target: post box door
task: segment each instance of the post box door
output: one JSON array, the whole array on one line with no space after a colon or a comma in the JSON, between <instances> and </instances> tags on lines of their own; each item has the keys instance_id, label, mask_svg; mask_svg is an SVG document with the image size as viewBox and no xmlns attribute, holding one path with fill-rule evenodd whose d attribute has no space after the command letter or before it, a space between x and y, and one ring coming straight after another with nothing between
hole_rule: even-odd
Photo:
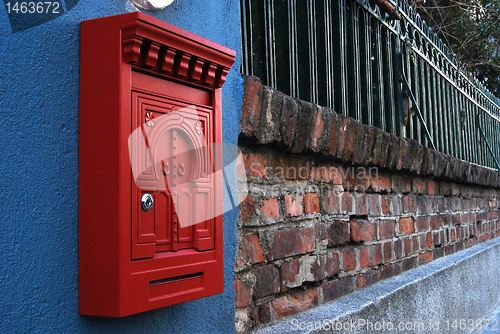
<instances>
[{"instance_id":1,"label":"post box door","mask_svg":"<svg viewBox=\"0 0 500 334\"><path fill-rule=\"evenodd\" d=\"M200 251L214 249L214 225L213 218L202 222L199 217L212 216L206 213L213 210L212 195L214 189L213 170L210 157L210 145L213 141L213 132L211 128L213 111L209 108L193 105L156 95L152 95L138 91L132 91L132 129L140 129L143 135L136 138L137 142L131 149L141 150L139 163L143 172L132 185L132 259L152 258L156 253L192 248ZM145 196L149 196L153 203L151 208L144 207ZM182 215L177 215L177 210L182 210ZM184 221L178 221L181 216Z\"/></svg>"}]
</instances>

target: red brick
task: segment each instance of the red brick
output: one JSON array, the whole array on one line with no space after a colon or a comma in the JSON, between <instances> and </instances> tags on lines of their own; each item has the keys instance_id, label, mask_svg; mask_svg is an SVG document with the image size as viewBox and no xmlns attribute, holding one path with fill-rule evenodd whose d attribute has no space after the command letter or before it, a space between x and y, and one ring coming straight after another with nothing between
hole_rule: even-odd
<instances>
[{"instance_id":1,"label":"red brick","mask_svg":"<svg viewBox=\"0 0 500 334\"><path fill-rule=\"evenodd\" d=\"M290 295L286 295L272 301L271 300L271 305L279 319L288 316L299 313L311 308L316 307L319 303L318 295L318 291L315 287L304 290L300 290Z\"/></svg>"},{"instance_id":2,"label":"red brick","mask_svg":"<svg viewBox=\"0 0 500 334\"><path fill-rule=\"evenodd\" d=\"M280 214L279 207L279 203L277 198L273 198L268 200L263 200L260 202L261 206L260 211L264 216L271 218L275 218L279 217L279 212Z\"/></svg>"},{"instance_id":3,"label":"red brick","mask_svg":"<svg viewBox=\"0 0 500 334\"><path fill-rule=\"evenodd\" d=\"M325 270L326 262L325 257L324 255L321 255L317 256L316 261L313 262L310 269L312 274L313 274L313 281L317 282L323 280L325 277Z\"/></svg>"},{"instance_id":4,"label":"red brick","mask_svg":"<svg viewBox=\"0 0 500 334\"><path fill-rule=\"evenodd\" d=\"M285 205L286 211L286 217L295 217L303 215L303 210L302 206L303 196L299 194L294 194L296 195L285 195L284 198Z\"/></svg>"},{"instance_id":5,"label":"red brick","mask_svg":"<svg viewBox=\"0 0 500 334\"><path fill-rule=\"evenodd\" d=\"M427 183L428 189L428 194L431 195L436 195L436 182L434 181L428 181L428 185Z\"/></svg>"},{"instance_id":6,"label":"red brick","mask_svg":"<svg viewBox=\"0 0 500 334\"><path fill-rule=\"evenodd\" d=\"M450 255L454 253L455 252L454 247L454 245L449 245L445 247L444 252L445 250L445 255Z\"/></svg>"},{"instance_id":7,"label":"red brick","mask_svg":"<svg viewBox=\"0 0 500 334\"><path fill-rule=\"evenodd\" d=\"M353 128L355 127L353 119L339 115L339 119L341 119L340 129L339 134L337 155L336 156L344 161L348 161L352 155L354 145L354 141L355 135L353 132Z\"/></svg>"},{"instance_id":8,"label":"red brick","mask_svg":"<svg viewBox=\"0 0 500 334\"><path fill-rule=\"evenodd\" d=\"M322 108L319 106L317 106L317 112L315 116L315 119L312 130L312 134L311 138L310 147L314 152L318 152L319 151L319 147L318 145L323 133L324 123L322 117Z\"/></svg>"},{"instance_id":9,"label":"red brick","mask_svg":"<svg viewBox=\"0 0 500 334\"><path fill-rule=\"evenodd\" d=\"M267 303L256 305L253 311L251 316L254 321L255 321L255 325L257 326L269 323L272 319L271 311L271 307L269 303L267 301Z\"/></svg>"},{"instance_id":10,"label":"red brick","mask_svg":"<svg viewBox=\"0 0 500 334\"><path fill-rule=\"evenodd\" d=\"M411 191L411 180L407 176L399 175L392 175L392 188L394 192L403 193L407 193Z\"/></svg>"},{"instance_id":11,"label":"red brick","mask_svg":"<svg viewBox=\"0 0 500 334\"><path fill-rule=\"evenodd\" d=\"M450 234L450 241L454 243L455 241L456 243L457 238L456 233L456 229L454 228L450 228L449 232Z\"/></svg>"},{"instance_id":12,"label":"red brick","mask_svg":"<svg viewBox=\"0 0 500 334\"><path fill-rule=\"evenodd\" d=\"M362 242L375 240L376 236L376 225L366 220L351 220L350 223L351 236L351 240L355 242Z\"/></svg>"},{"instance_id":13,"label":"red brick","mask_svg":"<svg viewBox=\"0 0 500 334\"><path fill-rule=\"evenodd\" d=\"M416 212L418 208L417 205L417 201L415 196L411 195L408 195L403 197L403 209L405 213L414 213Z\"/></svg>"},{"instance_id":14,"label":"red brick","mask_svg":"<svg viewBox=\"0 0 500 334\"><path fill-rule=\"evenodd\" d=\"M381 204L382 214L384 215L388 215L389 213L389 205L388 196L381 196Z\"/></svg>"},{"instance_id":15,"label":"red brick","mask_svg":"<svg viewBox=\"0 0 500 334\"><path fill-rule=\"evenodd\" d=\"M393 242L394 252L395 258L397 259L401 258L403 254L402 252L402 248L403 244L401 239L398 239Z\"/></svg>"},{"instance_id":16,"label":"red brick","mask_svg":"<svg viewBox=\"0 0 500 334\"><path fill-rule=\"evenodd\" d=\"M273 175L278 178L282 178L296 180L296 179L309 180L311 172L312 165L309 160L298 158L279 155L275 155L273 162Z\"/></svg>"},{"instance_id":17,"label":"red brick","mask_svg":"<svg viewBox=\"0 0 500 334\"><path fill-rule=\"evenodd\" d=\"M380 281L380 272L377 270L368 270L366 273L360 274L356 276L356 289L361 289L368 286L372 285Z\"/></svg>"},{"instance_id":18,"label":"red brick","mask_svg":"<svg viewBox=\"0 0 500 334\"><path fill-rule=\"evenodd\" d=\"M240 207L240 219L243 220L248 220L252 215L255 211L255 201L254 197L250 196L248 196L241 202Z\"/></svg>"},{"instance_id":19,"label":"red brick","mask_svg":"<svg viewBox=\"0 0 500 334\"><path fill-rule=\"evenodd\" d=\"M418 265L418 258L416 257L412 257L410 258L404 259L401 264L402 268L402 271L405 271L413 269L417 267Z\"/></svg>"},{"instance_id":20,"label":"red brick","mask_svg":"<svg viewBox=\"0 0 500 334\"><path fill-rule=\"evenodd\" d=\"M430 224L431 230L433 230L437 229L442 226L442 222L441 217L440 215L435 215L437 216L432 216L430 219Z\"/></svg>"},{"instance_id":21,"label":"red brick","mask_svg":"<svg viewBox=\"0 0 500 334\"><path fill-rule=\"evenodd\" d=\"M328 241L327 246L332 247L347 244L350 240L350 235L347 221L333 221L331 225L326 229L326 234L328 237Z\"/></svg>"},{"instance_id":22,"label":"red brick","mask_svg":"<svg viewBox=\"0 0 500 334\"><path fill-rule=\"evenodd\" d=\"M254 272L256 280L254 291L254 295L256 298L260 298L278 293L280 292L280 277L278 269L272 264L255 268Z\"/></svg>"},{"instance_id":23,"label":"red brick","mask_svg":"<svg viewBox=\"0 0 500 334\"><path fill-rule=\"evenodd\" d=\"M389 261L392 259L392 242L388 241L390 242L386 242L383 244L384 256L384 262L388 262Z\"/></svg>"},{"instance_id":24,"label":"red brick","mask_svg":"<svg viewBox=\"0 0 500 334\"><path fill-rule=\"evenodd\" d=\"M240 126L241 126L241 132L245 134L250 137L253 135L255 128L258 124L259 115L261 106L260 99L261 82L257 77L247 76L244 79L243 87L244 85L244 91L242 103L242 114Z\"/></svg>"},{"instance_id":25,"label":"red brick","mask_svg":"<svg viewBox=\"0 0 500 334\"><path fill-rule=\"evenodd\" d=\"M356 249L353 247L347 247L342 250L343 261L344 265L344 269L347 271L352 271L356 269Z\"/></svg>"},{"instance_id":26,"label":"red brick","mask_svg":"<svg viewBox=\"0 0 500 334\"><path fill-rule=\"evenodd\" d=\"M427 192L427 186L426 181L419 178L415 178L413 181L412 192L418 194L426 194Z\"/></svg>"},{"instance_id":27,"label":"red brick","mask_svg":"<svg viewBox=\"0 0 500 334\"><path fill-rule=\"evenodd\" d=\"M326 256L326 262L325 267L326 275L327 277L331 277L339 273L340 271L340 264L339 255L337 251L335 250L328 250Z\"/></svg>"},{"instance_id":28,"label":"red brick","mask_svg":"<svg viewBox=\"0 0 500 334\"><path fill-rule=\"evenodd\" d=\"M268 178L267 169L267 165L268 161L261 155L257 153L242 153L245 169L251 178L257 178L266 179Z\"/></svg>"},{"instance_id":29,"label":"red brick","mask_svg":"<svg viewBox=\"0 0 500 334\"><path fill-rule=\"evenodd\" d=\"M385 175L374 175L376 176L371 176L370 181L370 187L372 191L377 192L385 192L387 193L391 191L391 179L389 176Z\"/></svg>"},{"instance_id":30,"label":"red brick","mask_svg":"<svg viewBox=\"0 0 500 334\"><path fill-rule=\"evenodd\" d=\"M373 266L378 265L382 263L382 245L380 244L375 244L371 246L371 261L372 261L371 265Z\"/></svg>"},{"instance_id":31,"label":"red brick","mask_svg":"<svg viewBox=\"0 0 500 334\"><path fill-rule=\"evenodd\" d=\"M323 193L322 200L322 207L324 212L328 214L332 214L339 213L340 209L340 204L339 195L337 192L328 190Z\"/></svg>"},{"instance_id":32,"label":"red brick","mask_svg":"<svg viewBox=\"0 0 500 334\"><path fill-rule=\"evenodd\" d=\"M413 243L411 238L407 239L405 239L403 240L404 256L406 256L412 253L412 243Z\"/></svg>"},{"instance_id":33,"label":"red brick","mask_svg":"<svg viewBox=\"0 0 500 334\"><path fill-rule=\"evenodd\" d=\"M283 291L287 290L287 285L291 283L295 283L297 275L299 275L300 269L300 261L297 259L293 259L293 260L282 263L281 267L280 268L281 286L281 290Z\"/></svg>"},{"instance_id":34,"label":"red brick","mask_svg":"<svg viewBox=\"0 0 500 334\"><path fill-rule=\"evenodd\" d=\"M238 267L244 264L253 264L263 262L264 260L262 249L257 235L249 235L243 237L241 244L240 256L237 262L236 267Z\"/></svg>"},{"instance_id":35,"label":"red brick","mask_svg":"<svg viewBox=\"0 0 500 334\"><path fill-rule=\"evenodd\" d=\"M382 240L391 238L395 236L395 221L391 220L383 220L379 221L379 240Z\"/></svg>"},{"instance_id":36,"label":"red brick","mask_svg":"<svg viewBox=\"0 0 500 334\"><path fill-rule=\"evenodd\" d=\"M342 174L339 168L332 166L328 164L323 164L325 165L317 166L313 166L312 168L314 179L317 181L322 181L328 183L332 183L338 185L342 184Z\"/></svg>"},{"instance_id":37,"label":"red brick","mask_svg":"<svg viewBox=\"0 0 500 334\"><path fill-rule=\"evenodd\" d=\"M428 232L426 235L426 243L425 243L427 248L431 248L434 244L433 245L432 232Z\"/></svg>"},{"instance_id":38,"label":"red brick","mask_svg":"<svg viewBox=\"0 0 500 334\"><path fill-rule=\"evenodd\" d=\"M289 256L308 253L314 251L314 237L315 235L313 227L305 227L303 228L296 228L274 232L272 244L269 250L268 260L279 259Z\"/></svg>"},{"instance_id":39,"label":"red brick","mask_svg":"<svg viewBox=\"0 0 500 334\"><path fill-rule=\"evenodd\" d=\"M341 196L341 212L345 214L345 213L350 214L348 213L352 213L353 204L351 195L347 192L343 192Z\"/></svg>"},{"instance_id":40,"label":"red brick","mask_svg":"<svg viewBox=\"0 0 500 334\"><path fill-rule=\"evenodd\" d=\"M331 112L330 117L332 123L330 127L330 132L327 139L326 146L325 151L326 149L326 154L333 157L337 156L338 142L338 135L339 131L338 126L337 115L336 113L332 113Z\"/></svg>"},{"instance_id":41,"label":"red brick","mask_svg":"<svg viewBox=\"0 0 500 334\"><path fill-rule=\"evenodd\" d=\"M319 199L317 193L308 193L304 195L304 210L306 214L319 213L320 211L319 203Z\"/></svg>"},{"instance_id":42,"label":"red brick","mask_svg":"<svg viewBox=\"0 0 500 334\"><path fill-rule=\"evenodd\" d=\"M369 173L367 173L365 169L357 169L351 166L349 167L340 168L343 178L343 182L342 184L345 191L365 193L369 186Z\"/></svg>"},{"instance_id":43,"label":"red brick","mask_svg":"<svg viewBox=\"0 0 500 334\"><path fill-rule=\"evenodd\" d=\"M368 196L369 211L370 215L376 216L380 215L381 211L380 199L380 195L375 195L371 194L366 196Z\"/></svg>"},{"instance_id":44,"label":"red brick","mask_svg":"<svg viewBox=\"0 0 500 334\"><path fill-rule=\"evenodd\" d=\"M427 252L419 254L418 258L419 264L420 265L428 263L432 261L433 259L432 255L432 251L427 251Z\"/></svg>"},{"instance_id":45,"label":"red brick","mask_svg":"<svg viewBox=\"0 0 500 334\"><path fill-rule=\"evenodd\" d=\"M349 276L331 281L323 284L322 286L324 299L324 302L328 302L338 298L354 291L354 284L353 277Z\"/></svg>"},{"instance_id":46,"label":"red brick","mask_svg":"<svg viewBox=\"0 0 500 334\"><path fill-rule=\"evenodd\" d=\"M361 247L359 253L359 259L360 269L362 269L370 266L370 260L369 247L367 246L363 246L365 247Z\"/></svg>"},{"instance_id":47,"label":"red brick","mask_svg":"<svg viewBox=\"0 0 500 334\"><path fill-rule=\"evenodd\" d=\"M245 284L239 279L235 279L233 286L236 295L235 298L235 307L237 308L246 307L249 303L251 299L251 286L244 286L247 284Z\"/></svg>"},{"instance_id":48,"label":"red brick","mask_svg":"<svg viewBox=\"0 0 500 334\"><path fill-rule=\"evenodd\" d=\"M355 211L356 215L367 215L368 213L367 201L366 196L365 194L356 194L355 197Z\"/></svg>"},{"instance_id":49,"label":"red brick","mask_svg":"<svg viewBox=\"0 0 500 334\"><path fill-rule=\"evenodd\" d=\"M412 239L413 241L413 252L415 253L419 251L420 251L419 242L419 236L415 235L415 237L414 235Z\"/></svg>"},{"instance_id":50,"label":"red brick","mask_svg":"<svg viewBox=\"0 0 500 334\"><path fill-rule=\"evenodd\" d=\"M416 222L417 230L418 232L427 231L429 230L429 217L427 216L421 216L417 218Z\"/></svg>"},{"instance_id":51,"label":"red brick","mask_svg":"<svg viewBox=\"0 0 500 334\"><path fill-rule=\"evenodd\" d=\"M403 217L405 218L400 218L399 223L399 232L405 234L415 233L414 225L414 221L412 217Z\"/></svg>"}]
</instances>

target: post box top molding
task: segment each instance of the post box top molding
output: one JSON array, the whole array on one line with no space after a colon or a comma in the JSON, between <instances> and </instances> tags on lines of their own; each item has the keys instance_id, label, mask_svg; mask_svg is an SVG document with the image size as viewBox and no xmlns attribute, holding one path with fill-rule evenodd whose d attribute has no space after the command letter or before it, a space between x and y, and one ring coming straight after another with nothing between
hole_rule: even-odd
<instances>
[{"instance_id":1,"label":"post box top molding","mask_svg":"<svg viewBox=\"0 0 500 334\"><path fill-rule=\"evenodd\" d=\"M111 26L116 24L121 31L124 57L127 63L186 81L213 88L220 88L224 82L227 75L235 59L235 51L155 18L140 12L135 12L91 20L81 23L86 24L92 21L106 21Z\"/></svg>"}]
</instances>

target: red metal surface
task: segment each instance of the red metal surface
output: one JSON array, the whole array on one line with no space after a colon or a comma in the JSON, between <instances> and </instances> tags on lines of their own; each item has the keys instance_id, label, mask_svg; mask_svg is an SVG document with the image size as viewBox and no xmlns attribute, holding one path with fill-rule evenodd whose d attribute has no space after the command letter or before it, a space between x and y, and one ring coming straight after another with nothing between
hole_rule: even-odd
<instances>
[{"instance_id":1,"label":"red metal surface","mask_svg":"<svg viewBox=\"0 0 500 334\"><path fill-rule=\"evenodd\" d=\"M182 112L184 125L154 134L159 140L148 143L148 148L167 151L173 156L176 150L195 150L203 138L208 143L221 143L221 87L234 60L235 53L231 50L139 12L120 15L81 22L80 123L79 220L79 292L80 314L87 315L121 317L223 292L223 266L222 215L198 224L182 227L178 224L175 206L181 202L188 216L194 219L199 212L221 212L221 197L222 181L219 176L205 177L210 171L221 169L220 153L200 166L197 156L183 155L177 160L165 160L159 168L153 167L151 175L165 178L171 189L144 190L140 183L149 182L146 174L134 182L129 155L128 139L134 129L154 124L159 117L187 106L195 106L195 113ZM141 209L141 195L147 192L154 197L154 208L147 212ZM203 184L181 182L202 175Z\"/></svg>"}]
</instances>

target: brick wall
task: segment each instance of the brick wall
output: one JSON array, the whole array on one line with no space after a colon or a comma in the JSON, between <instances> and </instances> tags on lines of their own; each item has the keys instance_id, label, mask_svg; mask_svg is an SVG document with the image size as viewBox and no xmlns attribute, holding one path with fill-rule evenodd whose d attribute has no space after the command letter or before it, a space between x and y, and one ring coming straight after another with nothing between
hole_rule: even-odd
<instances>
[{"instance_id":1,"label":"brick wall","mask_svg":"<svg viewBox=\"0 0 500 334\"><path fill-rule=\"evenodd\" d=\"M497 172L450 157L419 145L416 141L400 138L338 114L331 110L289 97L268 87L262 86L257 78L247 77L244 84L245 92L243 103L240 140L248 182L249 195L240 205L238 225L238 248L235 261L236 331L241 332L311 308L438 258L499 236L500 222L498 215L500 192L500 178Z\"/></svg>"}]
</instances>

